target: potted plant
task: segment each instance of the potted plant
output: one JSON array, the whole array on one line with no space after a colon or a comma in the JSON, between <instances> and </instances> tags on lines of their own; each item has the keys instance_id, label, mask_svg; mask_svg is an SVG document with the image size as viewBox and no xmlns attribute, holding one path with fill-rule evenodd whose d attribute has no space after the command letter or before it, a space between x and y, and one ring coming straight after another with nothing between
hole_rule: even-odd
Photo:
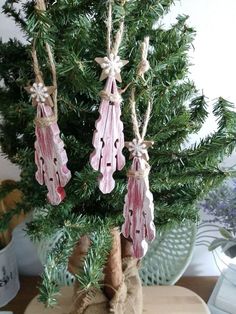
<instances>
[{"instance_id":1,"label":"potted plant","mask_svg":"<svg viewBox=\"0 0 236 314\"><path fill-rule=\"evenodd\" d=\"M212 251L219 247L220 247L225 254L231 258L236 258L236 178L232 178L227 180L219 187L213 190L205 197L204 201L200 202L200 206L205 212L213 217L203 222L204 223L210 223L216 225L220 233L220 237L215 238L209 245L209 251Z\"/></svg>"},{"instance_id":2,"label":"potted plant","mask_svg":"<svg viewBox=\"0 0 236 314\"><path fill-rule=\"evenodd\" d=\"M236 178L232 176L232 178L225 180L218 188L214 189L206 196L204 200L200 202L200 206L206 214L211 215L201 224L199 236L200 236L201 243L205 243L208 247L209 251L214 252L217 248L221 248L222 252L228 257L235 260L236 256ZM230 262L224 257L217 254L217 259L214 255L215 262L221 274L215 286L211 296L208 302L208 305L212 313L235 313L235 301L234 303L235 290L236 268L235 269L234 261ZM217 231L219 233L213 235L213 231ZM213 239L210 243L207 239ZM217 262L223 262L222 266Z\"/></svg>"},{"instance_id":3,"label":"potted plant","mask_svg":"<svg viewBox=\"0 0 236 314\"><path fill-rule=\"evenodd\" d=\"M223 228L219 228L219 231L222 237L214 239L210 245L209 246L209 251L212 251L219 247L221 247L222 251L229 257L231 258L235 258L236 256L236 239L235 234L228 231L227 229Z\"/></svg>"},{"instance_id":4,"label":"potted plant","mask_svg":"<svg viewBox=\"0 0 236 314\"><path fill-rule=\"evenodd\" d=\"M11 234L10 227L8 226L5 231L0 231L0 307L5 305L15 297L19 289L20 285L19 286L18 270L17 263L14 250L13 245ZM0 200L0 216L7 213L7 209L4 200Z\"/></svg>"}]
</instances>

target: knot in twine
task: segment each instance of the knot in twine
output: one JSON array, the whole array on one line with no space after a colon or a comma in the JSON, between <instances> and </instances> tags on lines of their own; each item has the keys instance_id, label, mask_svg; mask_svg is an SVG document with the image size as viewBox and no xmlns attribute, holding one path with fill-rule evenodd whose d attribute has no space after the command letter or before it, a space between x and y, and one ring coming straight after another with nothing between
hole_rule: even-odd
<instances>
[{"instance_id":1,"label":"knot in twine","mask_svg":"<svg viewBox=\"0 0 236 314\"><path fill-rule=\"evenodd\" d=\"M149 37L145 37L141 47L142 59L138 67L138 72L137 74L143 78L144 78L144 74L150 69L150 64L147 58L148 57L149 41L150 41Z\"/></svg>"},{"instance_id":2,"label":"knot in twine","mask_svg":"<svg viewBox=\"0 0 236 314\"><path fill-rule=\"evenodd\" d=\"M128 178L141 179L147 177L148 177L149 173L149 169L148 168L145 170L137 170L139 171L130 170L128 171L127 176Z\"/></svg>"},{"instance_id":3,"label":"knot in twine","mask_svg":"<svg viewBox=\"0 0 236 314\"><path fill-rule=\"evenodd\" d=\"M138 76L143 76L145 72L146 73L150 68L150 64L148 60L142 60L139 65L138 70Z\"/></svg>"},{"instance_id":4,"label":"knot in twine","mask_svg":"<svg viewBox=\"0 0 236 314\"><path fill-rule=\"evenodd\" d=\"M147 131L148 121L149 123L152 108L152 104L151 101L148 101L148 104L144 119L144 121L141 135L139 128L139 124L137 115L136 110L135 91L135 87L133 87L131 91L130 103L131 111L131 115L133 127L134 134L137 139L143 141L144 141L145 136ZM149 37L145 37L141 47L141 52L142 56L141 57L141 61L138 68L137 75L143 78L144 80L144 74L150 69L150 65L148 59L147 60L148 55L149 43Z\"/></svg>"},{"instance_id":5,"label":"knot in twine","mask_svg":"<svg viewBox=\"0 0 236 314\"><path fill-rule=\"evenodd\" d=\"M49 126L52 125L52 124L57 122L57 117L54 115L53 115L49 117L40 118L36 117L34 121L36 125L37 126L41 128L44 128Z\"/></svg>"},{"instance_id":6,"label":"knot in twine","mask_svg":"<svg viewBox=\"0 0 236 314\"><path fill-rule=\"evenodd\" d=\"M100 97L104 100L108 101L113 102L121 103L123 99L122 98L120 94L119 93L111 94L113 93L108 93L104 90L100 92Z\"/></svg>"}]
</instances>

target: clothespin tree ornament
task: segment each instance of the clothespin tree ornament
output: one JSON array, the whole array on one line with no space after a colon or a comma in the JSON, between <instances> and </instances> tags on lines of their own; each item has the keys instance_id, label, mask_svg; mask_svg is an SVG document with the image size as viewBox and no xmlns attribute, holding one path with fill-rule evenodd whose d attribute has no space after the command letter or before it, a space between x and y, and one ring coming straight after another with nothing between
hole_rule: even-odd
<instances>
[{"instance_id":1,"label":"clothespin tree ornament","mask_svg":"<svg viewBox=\"0 0 236 314\"><path fill-rule=\"evenodd\" d=\"M126 65L128 61L119 59L118 53L124 30L124 24L123 19L120 24L120 28L116 35L113 47L111 48L112 13L112 5L110 0L109 3L109 9L107 25L107 56L103 58L96 58L95 61L102 67L101 81L106 79L105 89L100 94L101 98L101 102L99 110L100 116L95 125L96 130L94 131L93 142L94 150L90 157L90 164L94 170L100 171L99 184L99 188L104 194L109 193L115 188L115 180L113 179L113 175L116 170L121 170L125 164L125 158L122 153L124 146L123 124L120 119L121 113L121 107L122 98L117 86L117 81L122 83L121 74L121 68Z\"/></svg>"},{"instance_id":2,"label":"clothespin tree ornament","mask_svg":"<svg viewBox=\"0 0 236 314\"><path fill-rule=\"evenodd\" d=\"M135 257L140 259L146 254L148 247L148 241L153 241L155 237L155 227L153 222L154 218L154 208L153 197L149 187L149 178L150 166L148 162L149 158L148 153L148 148L153 146L154 142L152 141L144 141L151 112L151 102L149 100L143 124L142 134L140 134L138 120L136 112L135 91L135 87L132 87L130 100L133 129L135 137L132 142L126 142L125 145L130 152L130 158L133 159L131 167L128 173L128 191L125 197L124 214L125 221L122 227L122 232L125 238L131 239L133 243L133 249ZM138 76L144 78L144 74L150 67L147 58L149 43L149 39L147 36L142 45L142 60L138 69Z\"/></svg>"},{"instance_id":3,"label":"clothespin tree ornament","mask_svg":"<svg viewBox=\"0 0 236 314\"><path fill-rule=\"evenodd\" d=\"M34 41L33 43L32 56L35 75L35 83L31 86L25 88L31 95L33 105L36 107L37 111L35 122L35 133L36 137L35 146L35 162L37 166L37 171L35 177L39 184L47 186L48 192L47 197L49 202L53 205L58 205L65 197L65 186L71 178L71 173L66 165L68 161L67 155L64 148L64 144L60 137L60 131L57 122L58 118L57 99L57 84L56 69L52 52L50 45L46 42L45 47L51 69L53 82L53 86L46 87L44 83L43 76L40 70L37 54ZM37 10L46 11L46 6L44 0L38 0L36 6Z\"/></svg>"}]
</instances>

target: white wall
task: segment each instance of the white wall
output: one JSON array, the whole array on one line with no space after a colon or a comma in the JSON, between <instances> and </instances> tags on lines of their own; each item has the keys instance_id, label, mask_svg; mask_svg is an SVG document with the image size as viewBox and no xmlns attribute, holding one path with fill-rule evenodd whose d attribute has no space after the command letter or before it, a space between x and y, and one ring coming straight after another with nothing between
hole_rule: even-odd
<instances>
[{"instance_id":1,"label":"white wall","mask_svg":"<svg viewBox=\"0 0 236 314\"><path fill-rule=\"evenodd\" d=\"M193 64L190 75L197 85L198 89L203 90L204 94L209 98L209 113L212 109L212 105L217 97L221 96L236 104L235 72L236 68L236 44L235 40L236 18L236 0L183 0L177 3L167 18L167 22L174 21L176 14L185 14L189 15L189 24L197 30L197 34L194 43L194 48L191 54ZM209 253L207 248L203 246L199 246L195 248L193 259L185 274L188 275L215 275L219 274L219 269L225 268L225 264L229 263L229 259L218 250L217 253L219 257ZM211 114L197 137L195 134L191 137L190 142L199 141L199 136L204 137L208 134L216 129L217 124L212 114ZM225 160L224 166L231 166L236 164L236 154ZM205 214L201 213L203 219L207 218ZM210 235L216 235L216 233L210 233Z\"/></svg>"},{"instance_id":2,"label":"white wall","mask_svg":"<svg viewBox=\"0 0 236 314\"><path fill-rule=\"evenodd\" d=\"M10 37L15 37L21 40L24 40L23 34L20 32L19 28L17 28L14 22L1 13L2 11L2 9L1 9L5 2L5 0L0 0L0 37L1 37L3 41L7 41L9 38ZM25 1L20 1L21 3ZM19 5L18 6L19 8Z\"/></svg>"},{"instance_id":3,"label":"white wall","mask_svg":"<svg viewBox=\"0 0 236 314\"><path fill-rule=\"evenodd\" d=\"M18 29L17 28L14 22L7 18L2 14L0 12L0 36L4 42L8 40L10 36L11 37L15 37L14 36L22 40L23 39L22 35ZM1 156L1 150L0 152L0 181L1 181L5 179L13 179L17 180L19 179L19 175L20 173L18 168L10 163L7 159L4 158L4 156ZM0 9L4 3L4 0L0 0Z\"/></svg>"},{"instance_id":4,"label":"white wall","mask_svg":"<svg viewBox=\"0 0 236 314\"><path fill-rule=\"evenodd\" d=\"M190 70L190 76L195 82L198 89L202 91L208 98L208 106L209 116L203 127L198 134L192 134L185 146L189 146L203 138L217 128L217 123L212 113L212 107L217 98L221 96L235 104L236 104L236 93L234 75L236 68L236 44L234 38L234 31L236 27L236 0L179 0L165 19L167 25L174 23L175 19L178 14L184 14L189 15L189 24L195 28L197 33L194 43L194 47L190 53L191 61L193 65ZM216 275L229 263L229 259L218 250L216 254L209 253L207 247L201 246L197 246L194 251L193 261L186 271L184 275ZM221 166L227 167L231 167L236 164L236 152L233 155L225 159ZM209 236L219 236L218 232L209 232ZM209 218L201 211L201 218L205 219Z\"/></svg>"},{"instance_id":5,"label":"white wall","mask_svg":"<svg viewBox=\"0 0 236 314\"><path fill-rule=\"evenodd\" d=\"M193 65L191 69L190 77L194 80L198 89L203 91L205 95L209 98L208 102L210 115L204 126L197 136L193 135L189 142L199 141L199 136L203 137L216 129L217 124L211 112L214 101L220 96L236 104L236 91L234 78L236 67L236 46L235 39L236 17L236 0L181 0L176 2L175 6L167 18L168 22L173 21L177 14L184 14L189 15L189 24L197 30L197 34L194 43L194 48L190 53Z\"/></svg>"},{"instance_id":6,"label":"white wall","mask_svg":"<svg viewBox=\"0 0 236 314\"><path fill-rule=\"evenodd\" d=\"M190 17L189 24L195 27L197 31L196 39L194 44L195 48L191 53L193 65L190 74L199 89L203 89L205 94L209 97L209 110L211 110L212 103L217 97L221 96L235 103L236 103L235 73L236 71L236 47L235 40L236 18L236 0L183 0L177 3L165 21L172 22L177 14L188 14ZM197 247L192 262L186 273L189 275L214 275L219 273L212 255L203 247ZM11 21L0 15L0 36L6 41L8 37L16 36L21 39L23 37ZM7 178L18 178L19 171L4 160L0 158L0 179ZM211 115L201 131L200 136L202 137L215 129L216 123ZM236 163L236 156L231 157L231 164ZM200 139L197 136L192 136L191 141ZM0 5L4 4L4 0L0 0Z\"/></svg>"}]
</instances>

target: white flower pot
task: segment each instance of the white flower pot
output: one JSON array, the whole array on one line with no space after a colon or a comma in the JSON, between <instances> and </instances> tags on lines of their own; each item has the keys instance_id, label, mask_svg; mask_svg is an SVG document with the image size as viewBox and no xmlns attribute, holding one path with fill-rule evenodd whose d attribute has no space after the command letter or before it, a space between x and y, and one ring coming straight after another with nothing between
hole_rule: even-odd
<instances>
[{"instance_id":1,"label":"white flower pot","mask_svg":"<svg viewBox=\"0 0 236 314\"><path fill-rule=\"evenodd\" d=\"M12 244L12 240L8 245L1 250L0 251L0 307L4 306L12 300L16 295L19 290L20 285L19 284L19 280L17 264L15 255Z\"/></svg>"}]
</instances>

